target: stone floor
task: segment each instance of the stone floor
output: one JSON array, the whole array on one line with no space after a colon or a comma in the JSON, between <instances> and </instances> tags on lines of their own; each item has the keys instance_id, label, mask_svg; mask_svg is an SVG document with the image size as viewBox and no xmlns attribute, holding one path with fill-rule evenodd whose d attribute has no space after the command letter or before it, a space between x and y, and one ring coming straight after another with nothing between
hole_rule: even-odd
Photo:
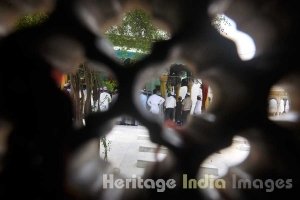
<instances>
[{"instance_id":1,"label":"stone floor","mask_svg":"<svg viewBox=\"0 0 300 200\"><path fill-rule=\"evenodd\" d=\"M146 128L142 126L130 126L116 125L106 137L110 144L110 149L108 153L108 160L112 165L115 171L119 172L126 177L132 177L133 175L142 176L146 167L150 164L156 161L156 159L160 160L164 159L168 152L168 150L164 147L160 148L157 158L155 158L155 152L157 145L153 143L149 140L149 134ZM243 138L238 136L234 138L232 146L231 146L216 153L207 158L205 162L201 166L201 172L205 174L210 174L217 177L223 176L227 171L228 167L239 164L248 156L250 149L248 142ZM103 146L101 143L100 148L100 157L104 158Z\"/></svg>"}]
</instances>

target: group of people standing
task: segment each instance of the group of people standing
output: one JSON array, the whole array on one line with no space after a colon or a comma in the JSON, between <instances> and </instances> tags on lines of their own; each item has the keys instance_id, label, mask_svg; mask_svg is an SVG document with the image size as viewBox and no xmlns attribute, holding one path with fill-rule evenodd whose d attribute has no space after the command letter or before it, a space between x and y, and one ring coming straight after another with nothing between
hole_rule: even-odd
<instances>
[{"instance_id":1,"label":"group of people standing","mask_svg":"<svg viewBox=\"0 0 300 200\"><path fill-rule=\"evenodd\" d=\"M289 108L290 104L288 99L279 99L271 98L269 101L269 115L272 116L278 116L283 114L289 112Z\"/></svg>"},{"instance_id":2,"label":"group of people standing","mask_svg":"<svg viewBox=\"0 0 300 200\"><path fill-rule=\"evenodd\" d=\"M201 114L201 110L202 104L201 96L197 95L197 101L192 112L193 102L191 96L189 92L186 93L184 99L180 96L178 96L177 101L175 94L169 91L166 98L162 97L158 89L154 89L152 93L145 90L142 90L140 94L140 100L145 110L147 110L152 113L156 115L164 120L170 120L176 122L178 126L185 124L190 114L198 115ZM92 110L95 112L96 111L104 112L108 110L112 103L116 100L118 95L118 91L116 90L113 92L109 92L106 86L99 88L95 98L91 99ZM126 124L129 119L131 125L137 125L136 120L126 117L122 117L120 124ZM70 94L71 90L70 83L64 87L64 91ZM86 94L84 88L83 89L84 100L86 98Z\"/></svg>"},{"instance_id":3,"label":"group of people standing","mask_svg":"<svg viewBox=\"0 0 300 200\"><path fill-rule=\"evenodd\" d=\"M104 112L108 110L110 106L111 103L116 99L117 95L117 90L113 92L109 92L106 86L103 87L99 88L98 87L96 92L92 91L92 94L93 98L91 98L91 103L93 112L94 111L99 111ZM87 86L83 85L81 91L79 91L79 97L84 99L85 102L87 98L87 92L86 87ZM71 85L69 82L64 85L63 90L66 94L71 95L72 91L71 90Z\"/></svg>"},{"instance_id":4,"label":"group of people standing","mask_svg":"<svg viewBox=\"0 0 300 200\"><path fill-rule=\"evenodd\" d=\"M189 115L192 114L199 115L201 112L202 103L201 96L197 96L197 99L195 107L192 113L192 111L191 111L193 104L190 93L188 91L186 94L184 99L183 100L181 96L178 96L177 101L175 94L170 92L168 93L166 98L164 98L160 95L158 90L154 88L153 93L153 94L149 96L150 97L146 99L145 93L141 92L141 100L143 104L144 107L152 113L158 115L166 120L168 120L175 121L178 125L182 125L186 123L187 120Z\"/></svg>"}]
</instances>

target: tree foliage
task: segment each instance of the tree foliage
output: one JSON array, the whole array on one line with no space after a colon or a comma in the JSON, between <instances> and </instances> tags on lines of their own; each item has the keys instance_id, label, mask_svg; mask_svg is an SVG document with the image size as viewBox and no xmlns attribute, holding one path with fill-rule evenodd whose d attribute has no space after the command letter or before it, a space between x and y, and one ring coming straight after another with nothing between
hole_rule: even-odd
<instances>
[{"instance_id":1,"label":"tree foliage","mask_svg":"<svg viewBox=\"0 0 300 200\"><path fill-rule=\"evenodd\" d=\"M142 10L136 9L126 13L123 19L121 25L117 26L111 26L106 33L107 37L112 43L115 46L121 47L123 50L136 49L146 53L150 52L151 47L154 42L167 39L169 37L167 33L155 27L151 20L151 16Z\"/></svg>"},{"instance_id":2,"label":"tree foliage","mask_svg":"<svg viewBox=\"0 0 300 200\"><path fill-rule=\"evenodd\" d=\"M29 27L38 25L46 21L48 17L49 16L45 13L36 13L34 14L26 15L20 18L17 22L16 27L17 29L21 29Z\"/></svg>"},{"instance_id":3,"label":"tree foliage","mask_svg":"<svg viewBox=\"0 0 300 200\"><path fill-rule=\"evenodd\" d=\"M212 17L211 23L218 31L224 33L224 29L223 27L224 25L229 26L230 24L230 23L227 18L223 15L216 15L213 19ZM225 33L226 35L226 32Z\"/></svg>"},{"instance_id":4,"label":"tree foliage","mask_svg":"<svg viewBox=\"0 0 300 200\"><path fill-rule=\"evenodd\" d=\"M108 91L110 92L114 92L118 87L118 84L116 80L112 80L113 79L109 80L104 80L102 84L102 85L106 86Z\"/></svg>"}]
</instances>

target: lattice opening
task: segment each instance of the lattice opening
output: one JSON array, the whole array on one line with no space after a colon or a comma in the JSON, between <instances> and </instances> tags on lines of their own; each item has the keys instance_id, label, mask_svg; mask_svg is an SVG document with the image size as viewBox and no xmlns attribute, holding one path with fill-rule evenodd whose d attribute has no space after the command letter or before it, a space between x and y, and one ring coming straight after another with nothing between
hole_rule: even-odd
<instances>
[{"instance_id":1,"label":"lattice opening","mask_svg":"<svg viewBox=\"0 0 300 200\"><path fill-rule=\"evenodd\" d=\"M296 88L299 88L298 76L297 72L295 74L287 76L281 80L271 88L269 95L269 119L277 123L286 127L292 127L296 128L299 124L299 107L298 103L299 94Z\"/></svg>"},{"instance_id":2,"label":"lattice opening","mask_svg":"<svg viewBox=\"0 0 300 200\"><path fill-rule=\"evenodd\" d=\"M121 176L127 178L138 177L142 177L147 171L151 171L158 161L159 162L164 160L168 153L168 149L164 146L160 146L150 141L149 132L146 127L145 127L132 117L122 116L116 120L116 124L110 132L106 134L105 138L100 138L100 157L110 163L112 169Z\"/></svg>"},{"instance_id":3,"label":"lattice opening","mask_svg":"<svg viewBox=\"0 0 300 200\"><path fill-rule=\"evenodd\" d=\"M215 16L215 20L213 20L213 24L222 36L231 40L235 43L238 55L242 61L251 60L255 55L256 49L255 44L252 38L247 34L237 29L237 25L234 20L230 19L230 18L223 14Z\"/></svg>"},{"instance_id":4,"label":"lattice opening","mask_svg":"<svg viewBox=\"0 0 300 200\"><path fill-rule=\"evenodd\" d=\"M220 150L220 151L216 152L207 158L205 160L201 165L199 172L199 177L203 178L206 176L210 176L212 179L221 178L227 174L229 168L232 167L240 165L244 160L246 160L250 152L251 148L249 142L246 138L239 136L234 136L232 143L229 147Z\"/></svg>"}]
</instances>

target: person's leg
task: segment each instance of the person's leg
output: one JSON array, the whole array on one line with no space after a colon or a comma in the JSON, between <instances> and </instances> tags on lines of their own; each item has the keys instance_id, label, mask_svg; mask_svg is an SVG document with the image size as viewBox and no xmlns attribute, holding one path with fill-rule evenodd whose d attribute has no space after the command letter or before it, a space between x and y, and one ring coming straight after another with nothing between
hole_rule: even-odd
<instances>
[{"instance_id":1,"label":"person's leg","mask_svg":"<svg viewBox=\"0 0 300 200\"><path fill-rule=\"evenodd\" d=\"M182 124L186 123L185 122L186 111L182 111Z\"/></svg>"},{"instance_id":2,"label":"person's leg","mask_svg":"<svg viewBox=\"0 0 300 200\"><path fill-rule=\"evenodd\" d=\"M172 108L170 110L170 118L173 122L174 120L174 114L175 110L176 109Z\"/></svg>"},{"instance_id":3,"label":"person's leg","mask_svg":"<svg viewBox=\"0 0 300 200\"><path fill-rule=\"evenodd\" d=\"M181 119L180 115L181 115L179 110L176 110L175 108L175 120L178 125L181 121Z\"/></svg>"},{"instance_id":4,"label":"person's leg","mask_svg":"<svg viewBox=\"0 0 300 200\"><path fill-rule=\"evenodd\" d=\"M168 109L166 107L165 114L165 120L169 119L168 118Z\"/></svg>"},{"instance_id":5,"label":"person's leg","mask_svg":"<svg viewBox=\"0 0 300 200\"><path fill-rule=\"evenodd\" d=\"M176 122L177 122L177 124L181 126L183 122L182 121L182 113L181 111L178 115L178 118Z\"/></svg>"},{"instance_id":6,"label":"person's leg","mask_svg":"<svg viewBox=\"0 0 300 200\"><path fill-rule=\"evenodd\" d=\"M183 111L182 122L182 124L185 124L186 122L190 111L189 110L187 111Z\"/></svg>"},{"instance_id":7,"label":"person's leg","mask_svg":"<svg viewBox=\"0 0 300 200\"><path fill-rule=\"evenodd\" d=\"M168 108L166 110L166 120L171 119L171 110L172 109Z\"/></svg>"}]
</instances>

